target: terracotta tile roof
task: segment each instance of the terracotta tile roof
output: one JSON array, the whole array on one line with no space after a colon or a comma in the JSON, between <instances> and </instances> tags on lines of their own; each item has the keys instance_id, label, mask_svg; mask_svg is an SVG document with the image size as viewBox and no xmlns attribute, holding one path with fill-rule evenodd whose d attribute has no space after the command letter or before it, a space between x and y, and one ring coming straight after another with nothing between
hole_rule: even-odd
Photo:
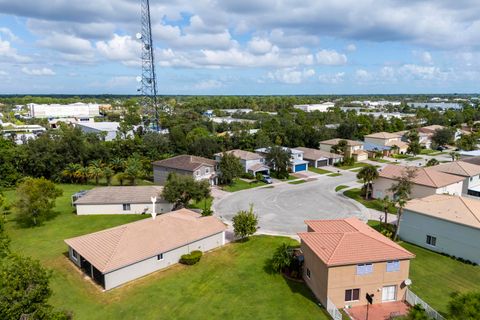
<instances>
[{"instance_id":1,"label":"terracotta tile roof","mask_svg":"<svg viewBox=\"0 0 480 320\"><path fill-rule=\"evenodd\" d=\"M442 172L465 177L472 177L480 174L480 165L470 163L463 161L457 161L453 162L445 163L435 166L431 167L433 169Z\"/></svg>"},{"instance_id":2,"label":"terracotta tile roof","mask_svg":"<svg viewBox=\"0 0 480 320\"><path fill-rule=\"evenodd\" d=\"M82 197L75 201L75 204L114 204L131 203L129 204L138 203L151 203L151 197L157 197L157 202L163 201L160 195L162 194L163 187L159 186L117 186L111 187L99 187L91 189Z\"/></svg>"},{"instance_id":3,"label":"terracotta tile roof","mask_svg":"<svg viewBox=\"0 0 480 320\"><path fill-rule=\"evenodd\" d=\"M390 146L390 147L395 145L400 148L403 148L408 147L408 143L407 143L403 141L391 141L393 142L388 142L387 141L386 146Z\"/></svg>"},{"instance_id":4,"label":"terracotta tile roof","mask_svg":"<svg viewBox=\"0 0 480 320\"><path fill-rule=\"evenodd\" d=\"M443 129L446 127L439 125L432 125L428 126L425 126L418 129L419 132L428 133L433 133L437 130Z\"/></svg>"},{"instance_id":5,"label":"terracotta tile roof","mask_svg":"<svg viewBox=\"0 0 480 320\"><path fill-rule=\"evenodd\" d=\"M158 161L153 162L154 166L164 167L182 170L188 171L192 171L192 172L196 170L202 166L209 166L214 167L216 163L215 160L205 158L196 156L188 155L181 155Z\"/></svg>"},{"instance_id":6,"label":"terracotta tile roof","mask_svg":"<svg viewBox=\"0 0 480 320\"><path fill-rule=\"evenodd\" d=\"M405 209L437 218L450 221L480 229L480 200L466 197L462 197L447 195L433 195L427 197L409 201L406 206Z\"/></svg>"},{"instance_id":7,"label":"terracotta tile roof","mask_svg":"<svg viewBox=\"0 0 480 320\"><path fill-rule=\"evenodd\" d=\"M374 133L367 135L363 136L366 138L373 138L388 139L401 138L401 135L395 133L381 132L377 132L379 133Z\"/></svg>"},{"instance_id":8,"label":"terracotta tile roof","mask_svg":"<svg viewBox=\"0 0 480 320\"><path fill-rule=\"evenodd\" d=\"M440 172L430 167L415 167L416 171L416 176L411 180L415 184L422 185L437 188L444 187L464 180L465 178L441 172ZM379 177L396 180L402 176L405 171L407 167L399 165L390 165L385 166L379 174Z\"/></svg>"},{"instance_id":9,"label":"terracotta tile roof","mask_svg":"<svg viewBox=\"0 0 480 320\"><path fill-rule=\"evenodd\" d=\"M303 158L307 160L316 160L324 158L331 158L335 159L337 158L341 158L341 156L336 154L317 149L302 147L296 147L295 149L299 150L304 152Z\"/></svg>"},{"instance_id":10,"label":"terracotta tile roof","mask_svg":"<svg viewBox=\"0 0 480 320\"><path fill-rule=\"evenodd\" d=\"M336 266L357 264L362 263L409 259L413 259L415 255L379 233L356 218L355 217L340 220L306 221L309 227L315 231L311 232L306 232L298 234L303 242L328 266Z\"/></svg>"},{"instance_id":11,"label":"terracotta tile roof","mask_svg":"<svg viewBox=\"0 0 480 320\"><path fill-rule=\"evenodd\" d=\"M320 144L331 145L337 145L340 140L344 140L347 141L348 146L360 146L364 144L360 141L357 141L345 139L341 139L337 138L336 139L332 139L328 140L320 141Z\"/></svg>"},{"instance_id":12,"label":"terracotta tile roof","mask_svg":"<svg viewBox=\"0 0 480 320\"><path fill-rule=\"evenodd\" d=\"M100 271L106 273L185 245L195 241L224 231L226 227L218 218L211 216L203 217L199 214L186 209L176 211L158 215L155 220L150 218L78 237L65 240L66 244L71 247Z\"/></svg>"},{"instance_id":13,"label":"terracotta tile roof","mask_svg":"<svg viewBox=\"0 0 480 320\"><path fill-rule=\"evenodd\" d=\"M225 153L229 154L233 154L234 156L243 160L258 160L263 158L262 156L256 153L242 150L238 149L234 149L234 150L225 151ZM221 153L220 153L215 154L220 156L223 154Z\"/></svg>"},{"instance_id":14,"label":"terracotta tile roof","mask_svg":"<svg viewBox=\"0 0 480 320\"><path fill-rule=\"evenodd\" d=\"M475 156L477 157L470 157L462 159L463 162L466 162L471 164L480 165L480 156Z\"/></svg>"}]
</instances>

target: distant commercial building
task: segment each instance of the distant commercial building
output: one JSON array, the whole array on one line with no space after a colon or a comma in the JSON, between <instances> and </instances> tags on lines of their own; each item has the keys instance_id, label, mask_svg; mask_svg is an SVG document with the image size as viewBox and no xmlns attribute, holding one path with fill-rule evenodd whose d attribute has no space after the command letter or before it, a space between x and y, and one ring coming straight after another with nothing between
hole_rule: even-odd
<instances>
[{"instance_id":1,"label":"distant commercial building","mask_svg":"<svg viewBox=\"0 0 480 320\"><path fill-rule=\"evenodd\" d=\"M0 119L0 126L2 129L0 130L2 137L10 138L14 139L15 143L20 145L28 140L32 139L36 139L38 135L46 131L46 128L39 125L18 125L11 123L3 123Z\"/></svg>"},{"instance_id":2,"label":"distant commercial building","mask_svg":"<svg viewBox=\"0 0 480 320\"><path fill-rule=\"evenodd\" d=\"M452 109L461 109L463 108L461 104L457 103L439 102L410 102L412 103L408 103L408 106L414 108L443 109L441 110Z\"/></svg>"},{"instance_id":3,"label":"distant commercial building","mask_svg":"<svg viewBox=\"0 0 480 320\"><path fill-rule=\"evenodd\" d=\"M88 122L92 118L100 116L99 110L100 104L84 103L78 102L71 104L66 105L58 104L37 104L33 103L27 104L28 111L30 117L35 118L45 118L49 119L68 118L76 118L80 122Z\"/></svg>"},{"instance_id":4,"label":"distant commercial building","mask_svg":"<svg viewBox=\"0 0 480 320\"><path fill-rule=\"evenodd\" d=\"M332 108L334 108L335 104L332 102L323 102L325 103L317 104L312 104L294 105L295 110L296 109L301 110L305 112L312 112L314 111L325 112Z\"/></svg>"},{"instance_id":5,"label":"distant commercial building","mask_svg":"<svg viewBox=\"0 0 480 320\"><path fill-rule=\"evenodd\" d=\"M80 128L84 133L94 133L98 135L104 139L104 141L110 141L114 140L117 136L118 131L120 124L119 122L88 122L86 123L76 123L75 126ZM134 134L131 131L128 135Z\"/></svg>"}]
</instances>

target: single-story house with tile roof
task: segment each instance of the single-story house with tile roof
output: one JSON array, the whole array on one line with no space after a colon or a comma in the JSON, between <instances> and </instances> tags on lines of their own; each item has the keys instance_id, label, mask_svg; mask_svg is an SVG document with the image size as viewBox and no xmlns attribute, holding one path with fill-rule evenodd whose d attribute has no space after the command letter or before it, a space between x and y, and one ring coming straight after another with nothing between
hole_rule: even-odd
<instances>
[{"instance_id":1,"label":"single-story house with tile roof","mask_svg":"<svg viewBox=\"0 0 480 320\"><path fill-rule=\"evenodd\" d=\"M464 178L462 193L470 195L480 197L480 165L473 164L465 161L455 161L453 162L443 163L436 166L432 166L431 168L438 171L454 175L460 176Z\"/></svg>"},{"instance_id":2,"label":"single-story house with tile roof","mask_svg":"<svg viewBox=\"0 0 480 320\"><path fill-rule=\"evenodd\" d=\"M112 186L108 187L99 187L89 190L76 200L73 204L78 215L109 214L150 214L154 211L152 197L155 197L155 213L161 213L170 212L174 208L172 204L164 200L161 196L163 187L159 186Z\"/></svg>"},{"instance_id":3,"label":"single-story house with tile roof","mask_svg":"<svg viewBox=\"0 0 480 320\"><path fill-rule=\"evenodd\" d=\"M265 162L265 157L257 153L236 149L233 150L225 151L224 153L231 154L239 159L246 173L250 173L254 175L258 173L269 174L270 170L269 166ZM218 153L214 155L216 161L219 163L223 155L223 153Z\"/></svg>"},{"instance_id":4,"label":"single-story house with tile roof","mask_svg":"<svg viewBox=\"0 0 480 320\"><path fill-rule=\"evenodd\" d=\"M323 166L332 165L343 160L343 156L329 152L321 150L303 147L297 147L294 149L298 150L303 151L303 159L309 162L309 166L316 168Z\"/></svg>"},{"instance_id":5,"label":"single-story house with tile roof","mask_svg":"<svg viewBox=\"0 0 480 320\"><path fill-rule=\"evenodd\" d=\"M404 240L434 251L445 253L453 256L462 258L480 264L480 201L474 198L445 195L433 195L425 198L410 200L405 207L401 220L400 237Z\"/></svg>"},{"instance_id":6,"label":"single-story house with tile roof","mask_svg":"<svg viewBox=\"0 0 480 320\"><path fill-rule=\"evenodd\" d=\"M199 214L187 209L182 209L160 215L155 218L149 218L93 233L65 240L68 247L70 260L95 282L107 290L117 287L125 283L159 270L178 263L181 256L195 250L206 251L212 250L225 244L225 232L226 226L218 218L211 216L204 217Z\"/></svg>"},{"instance_id":7,"label":"single-story house with tile roof","mask_svg":"<svg viewBox=\"0 0 480 320\"><path fill-rule=\"evenodd\" d=\"M320 141L319 145L319 149L328 152L332 152L332 147L338 144L341 140L345 140L347 143L347 147L345 151L345 157L354 157L356 161L362 161L368 159L368 153L363 150L363 142L345 139L335 138L337 139L332 139L328 140Z\"/></svg>"},{"instance_id":8,"label":"single-story house with tile roof","mask_svg":"<svg viewBox=\"0 0 480 320\"><path fill-rule=\"evenodd\" d=\"M461 195L462 193L463 183L464 177L454 175L441 172L431 168L432 167L414 167L416 172L416 176L412 180L411 198L420 198L435 194L442 194ZM393 197L392 193L389 190L406 171L407 167L399 165L391 165L391 164L384 167L379 173L379 177L373 181L373 198L378 199L382 199L386 196Z\"/></svg>"},{"instance_id":9,"label":"single-story house with tile roof","mask_svg":"<svg viewBox=\"0 0 480 320\"><path fill-rule=\"evenodd\" d=\"M289 169L292 173L302 172L303 171L307 171L308 169L308 161L304 160L303 157L304 152L300 150L294 149L292 148L282 147L283 150L289 152L291 157ZM269 148L265 148L259 148L255 150L255 152L262 156L266 156L269 152Z\"/></svg>"},{"instance_id":10,"label":"single-story house with tile roof","mask_svg":"<svg viewBox=\"0 0 480 320\"><path fill-rule=\"evenodd\" d=\"M307 232L299 233L301 241L301 249L304 255L303 278L323 306L327 306L328 299L338 308L367 305L366 294L374 294L373 304L403 300L408 282L410 261L415 255L384 236L356 218L352 217L347 219L329 220L318 220L304 221L307 225Z\"/></svg>"},{"instance_id":11,"label":"single-story house with tile roof","mask_svg":"<svg viewBox=\"0 0 480 320\"><path fill-rule=\"evenodd\" d=\"M181 155L153 162L154 183L158 185L164 185L170 173L173 173L192 176L196 180L208 180L212 186L213 185L217 184L216 168L217 164L215 160L191 155Z\"/></svg>"}]
</instances>

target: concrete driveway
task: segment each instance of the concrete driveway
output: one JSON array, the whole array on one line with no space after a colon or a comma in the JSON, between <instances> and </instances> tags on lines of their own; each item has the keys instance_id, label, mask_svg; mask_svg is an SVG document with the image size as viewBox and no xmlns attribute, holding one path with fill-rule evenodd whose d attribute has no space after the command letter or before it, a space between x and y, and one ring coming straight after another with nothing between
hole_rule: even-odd
<instances>
[{"instance_id":1,"label":"concrete driveway","mask_svg":"<svg viewBox=\"0 0 480 320\"><path fill-rule=\"evenodd\" d=\"M254 211L259 217L260 232L266 233L291 235L307 230L303 220L312 219L332 219L356 216L364 221L368 219L368 211L364 207L336 192L335 187L342 184L352 184L356 179L356 173L343 171L342 176L332 177L325 175L317 175L318 180L310 181L296 185L285 183L277 184L272 187L264 187L245 190L230 194L214 201L213 209L216 215L227 221L231 222L232 217L240 210L247 210L250 204L254 204Z\"/></svg>"}]
</instances>

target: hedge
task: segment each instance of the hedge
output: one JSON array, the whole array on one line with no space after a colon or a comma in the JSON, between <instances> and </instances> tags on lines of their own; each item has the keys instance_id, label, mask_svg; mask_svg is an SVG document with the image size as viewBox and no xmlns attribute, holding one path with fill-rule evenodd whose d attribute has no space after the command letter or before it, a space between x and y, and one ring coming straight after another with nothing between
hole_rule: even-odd
<instances>
[{"instance_id":1,"label":"hedge","mask_svg":"<svg viewBox=\"0 0 480 320\"><path fill-rule=\"evenodd\" d=\"M196 250L194 251L193 251L189 254L185 254L181 256L180 261L180 263L187 265L193 265L199 262L201 258L203 252Z\"/></svg>"}]
</instances>

